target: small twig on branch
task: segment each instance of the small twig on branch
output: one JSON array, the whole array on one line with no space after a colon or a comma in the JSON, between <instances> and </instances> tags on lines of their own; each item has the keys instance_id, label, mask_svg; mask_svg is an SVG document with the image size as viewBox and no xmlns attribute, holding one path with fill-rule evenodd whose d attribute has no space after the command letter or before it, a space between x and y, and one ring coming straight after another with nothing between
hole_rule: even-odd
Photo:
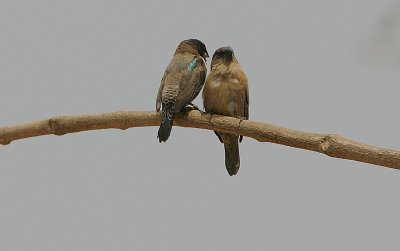
<instances>
[{"instance_id":1,"label":"small twig on branch","mask_svg":"<svg viewBox=\"0 0 400 251\"><path fill-rule=\"evenodd\" d=\"M313 151L322 153L332 157L353 160L388 167L396 169L400 169L400 152L392 150L356 142L334 134L319 134L307 133L289 129L283 128L269 124L244 120L239 124L240 120L235 118L216 115L215 114L209 122L209 115L198 111L192 111L184 113L177 114L173 121L175 126L198 128L218 131L240 135L253 138L261 142L270 142ZM111 113L87 115L75 116L66 116L54 117L50 119L36 122L13 126L0 127L0 144L6 145L15 140L25 138L51 134L62 135L69 133L74 133L82 131L114 128L123 130L133 127L159 126L161 119L159 113L152 111L148 112L144 111L121 111Z\"/></svg>"}]
</instances>

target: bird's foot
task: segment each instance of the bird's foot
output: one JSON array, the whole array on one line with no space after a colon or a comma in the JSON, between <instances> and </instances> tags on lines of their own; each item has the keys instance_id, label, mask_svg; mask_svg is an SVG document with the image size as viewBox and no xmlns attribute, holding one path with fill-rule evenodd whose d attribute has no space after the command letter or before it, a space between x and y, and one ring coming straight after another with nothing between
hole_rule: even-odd
<instances>
[{"instance_id":1,"label":"bird's foot","mask_svg":"<svg viewBox=\"0 0 400 251\"><path fill-rule=\"evenodd\" d=\"M212 117L215 113L213 112L209 112L209 116L210 115L208 119L208 122L210 122Z\"/></svg>"},{"instance_id":2,"label":"bird's foot","mask_svg":"<svg viewBox=\"0 0 400 251\"><path fill-rule=\"evenodd\" d=\"M240 125L243 120L247 120L246 119L245 117L241 117L239 116L236 118L240 119L239 124Z\"/></svg>"},{"instance_id":3,"label":"bird's foot","mask_svg":"<svg viewBox=\"0 0 400 251\"><path fill-rule=\"evenodd\" d=\"M196 110L200 111L200 109L195 105L191 103L190 103L184 108L182 109L185 111L189 111Z\"/></svg>"},{"instance_id":4,"label":"bird's foot","mask_svg":"<svg viewBox=\"0 0 400 251\"><path fill-rule=\"evenodd\" d=\"M189 105L191 105L194 111L195 110L201 110L197 107L199 106L194 105L193 103L189 103Z\"/></svg>"}]
</instances>

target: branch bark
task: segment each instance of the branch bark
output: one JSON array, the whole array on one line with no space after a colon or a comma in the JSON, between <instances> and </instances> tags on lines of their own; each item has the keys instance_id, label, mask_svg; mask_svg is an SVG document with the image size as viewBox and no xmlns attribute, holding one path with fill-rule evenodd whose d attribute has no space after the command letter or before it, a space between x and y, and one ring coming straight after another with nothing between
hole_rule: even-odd
<instances>
[{"instance_id":1,"label":"branch bark","mask_svg":"<svg viewBox=\"0 0 400 251\"><path fill-rule=\"evenodd\" d=\"M400 169L400 151L391 150L361 143L347 139L339 135L331 134L316 134L297 131L280 127L265 123L244 120L241 123L239 119L230 117L215 115L209 120L209 115L196 110L188 112L177 114L174 120L174 125L177 126L213 130L240 135L253 138L261 142L269 142L319 152L327 155L331 157L353 160L387 167L396 169ZM152 111L121 111L110 113L75 116L64 116L54 117L46 120L13 126L0 127L0 144L6 145L15 140L26 138L52 134L57 135L61 135L83 131L105 129L120 129L124 130L133 127L159 126L161 118L159 113Z\"/></svg>"}]
</instances>

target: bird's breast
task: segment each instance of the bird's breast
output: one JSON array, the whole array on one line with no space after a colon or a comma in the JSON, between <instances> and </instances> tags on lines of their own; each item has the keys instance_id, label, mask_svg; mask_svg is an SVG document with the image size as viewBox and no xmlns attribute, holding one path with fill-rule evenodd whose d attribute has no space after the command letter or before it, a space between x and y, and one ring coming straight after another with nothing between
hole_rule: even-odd
<instances>
[{"instance_id":1,"label":"bird's breast","mask_svg":"<svg viewBox=\"0 0 400 251\"><path fill-rule=\"evenodd\" d=\"M242 89L237 78L219 78L211 80L206 86L204 98L206 111L212 111L218 114L230 116L243 116L240 111L244 109L241 109L244 97L242 97L243 95Z\"/></svg>"},{"instance_id":2,"label":"bird's breast","mask_svg":"<svg viewBox=\"0 0 400 251\"><path fill-rule=\"evenodd\" d=\"M230 80L230 84L231 83L235 85L237 85L239 82L237 78L231 78Z\"/></svg>"},{"instance_id":3,"label":"bird's breast","mask_svg":"<svg viewBox=\"0 0 400 251\"><path fill-rule=\"evenodd\" d=\"M215 89L220 88L221 84L220 81L211 81L209 87L211 89Z\"/></svg>"}]
</instances>

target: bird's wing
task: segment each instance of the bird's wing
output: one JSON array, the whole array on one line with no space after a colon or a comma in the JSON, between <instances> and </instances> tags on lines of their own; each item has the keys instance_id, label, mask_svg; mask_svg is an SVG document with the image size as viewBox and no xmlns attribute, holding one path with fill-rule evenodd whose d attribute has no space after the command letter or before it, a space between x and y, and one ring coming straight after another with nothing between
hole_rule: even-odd
<instances>
[{"instance_id":1,"label":"bird's wing","mask_svg":"<svg viewBox=\"0 0 400 251\"><path fill-rule=\"evenodd\" d=\"M181 76L179 87L178 95L177 95L174 107L174 112L178 112L185 107L196 98L198 94L202 88L206 77L206 73L207 69L204 60L199 56L187 55L181 64L180 72Z\"/></svg>"},{"instance_id":2,"label":"bird's wing","mask_svg":"<svg viewBox=\"0 0 400 251\"><path fill-rule=\"evenodd\" d=\"M239 65L238 64L235 70L235 75L237 76L243 92L242 93L241 95L244 95L243 99L241 99L243 103L243 108L244 108L243 112L244 113L239 115L242 116L246 119L249 119L249 94L248 81L246 76L241 66Z\"/></svg>"},{"instance_id":3,"label":"bird's wing","mask_svg":"<svg viewBox=\"0 0 400 251\"><path fill-rule=\"evenodd\" d=\"M161 102L162 94L164 86L164 83L165 77L167 73L167 71L165 71L164 75L161 82L158 92L156 100L156 111L158 112L160 110L161 106Z\"/></svg>"},{"instance_id":4,"label":"bird's wing","mask_svg":"<svg viewBox=\"0 0 400 251\"><path fill-rule=\"evenodd\" d=\"M156 105L156 109L158 112L163 104L163 106L167 103L171 104L170 108L172 109L179 91L179 87L182 79L182 74L181 72L184 67L185 62L183 62L181 55L175 55L172 59L167 67L163 76L157 96ZM190 63L186 63L187 65Z\"/></svg>"},{"instance_id":5,"label":"bird's wing","mask_svg":"<svg viewBox=\"0 0 400 251\"><path fill-rule=\"evenodd\" d=\"M244 112L244 116L248 121L249 117L249 90L250 89L246 88L245 93L245 97Z\"/></svg>"},{"instance_id":6,"label":"bird's wing","mask_svg":"<svg viewBox=\"0 0 400 251\"><path fill-rule=\"evenodd\" d=\"M241 83L244 93L243 102L243 114L239 116L242 116L247 120L249 119L249 96L248 81L246 76L244 73L242 68L238 65L237 76L238 74L239 82ZM243 137L241 134L239 137L239 142L242 142L243 138Z\"/></svg>"}]
</instances>

